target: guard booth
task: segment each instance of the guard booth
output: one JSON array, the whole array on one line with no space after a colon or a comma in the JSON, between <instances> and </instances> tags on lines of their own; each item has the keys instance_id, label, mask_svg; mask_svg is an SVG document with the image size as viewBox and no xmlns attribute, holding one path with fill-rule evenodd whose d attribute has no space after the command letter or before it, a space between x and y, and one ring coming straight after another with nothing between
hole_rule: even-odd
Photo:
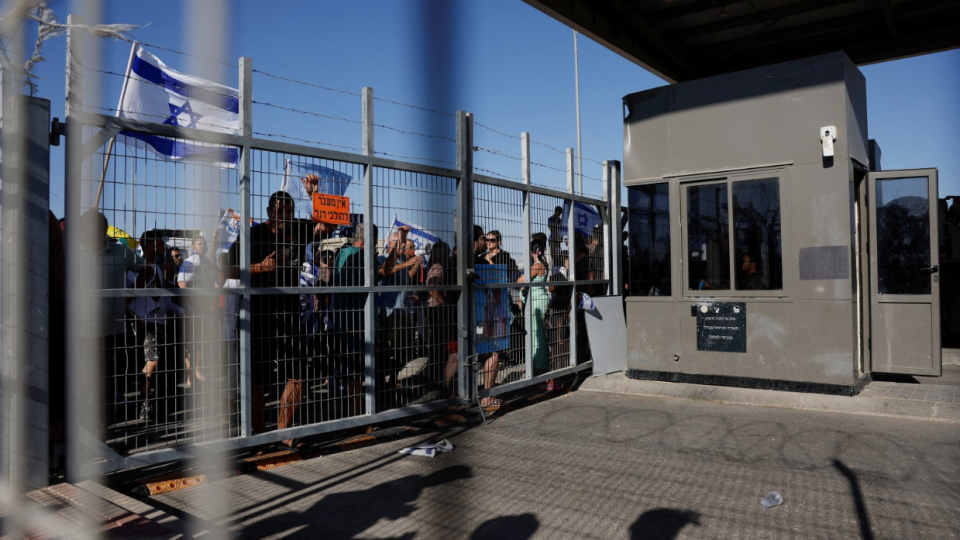
<instances>
[{"instance_id":1,"label":"guard booth","mask_svg":"<svg viewBox=\"0 0 960 540\"><path fill-rule=\"evenodd\" d=\"M865 77L844 53L840 52L642 91L624 97L624 179L628 200L628 261L625 266L629 377L810 391L854 395L876 373L940 376L941 372L936 169L871 171Z\"/></svg>"}]
</instances>

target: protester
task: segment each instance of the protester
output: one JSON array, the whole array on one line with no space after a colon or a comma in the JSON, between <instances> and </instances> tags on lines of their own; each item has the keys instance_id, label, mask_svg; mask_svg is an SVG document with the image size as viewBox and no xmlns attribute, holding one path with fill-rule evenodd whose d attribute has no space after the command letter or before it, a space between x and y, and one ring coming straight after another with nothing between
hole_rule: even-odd
<instances>
[{"instance_id":1,"label":"protester","mask_svg":"<svg viewBox=\"0 0 960 540\"><path fill-rule=\"evenodd\" d=\"M144 383L140 394L142 401L140 412L140 420L147 421L151 419L155 408L150 398L150 393L155 372L159 363L167 361L167 314L182 315L183 311L167 296L137 296L130 301L130 309L136 317L135 326L138 337L138 345L143 348L144 366L141 371L144 377ZM161 268L152 262L165 251L165 243L162 235L154 229L141 234L140 242L143 258L148 261L136 277L134 289L163 289L163 277Z\"/></svg>"},{"instance_id":2,"label":"protester","mask_svg":"<svg viewBox=\"0 0 960 540\"><path fill-rule=\"evenodd\" d=\"M440 366L446 364L447 346L456 336L456 304L448 303L448 294L444 291L428 290L424 302L425 308L427 356L430 366ZM432 245L429 256L429 268L424 283L428 288L456 284L456 268L451 267L452 258L449 245L441 240ZM449 389L445 389L445 393L449 394Z\"/></svg>"},{"instance_id":3,"label":"protester","mask_svg":"<svg viewBox=\"0 0 960 540\"><path fill-rule=\"evenodd\" d=\"M509 253L501 248L502 236L498 230L491 230L484 236L485 250L474 265L502 265L506 271L506 282L513 282L519 278L519 270L514 260L510 257ZM483 377L485 390L492 389L495 385L499 367L500 351L492 351L488 357L480 359L484 362ZM496 407L502 405L502 400L493 396L486 396L481 402L482 406Z\"/></svg>"},{"instance_id":4,"label":"protester","mask_svg":"<svg viewBox=\"0 0 960 540\"><path fill-rule=\"evenodd\" d=\"M378 367L384 388L402 390L397 378L402 369L413 356L414 346L414 333L416 322L416 299L413 293L406 291L379 292L381 312L380 325L382 346L378 347ZM415 255L412 241L407 239L400 243L398 232L388 236L387 253L395 257L395 264L389 271L385 271L380 286L413 286L422 266L423 258Z\"/></svg>"},{"instance_id":5,"label":"protester","mask_svg":"<svg viewBox=\"0 0 960 540\"><path fill-rule=\"evenodd\" d=\"M207 380L200 365L204 361L211 361L215 355L214 341L217 335L215 313L218 307L217 298L211 295L196 295L189 298L187 302L186 340L187 346L185 361L186 374L184 386L189 388L193 385L192 376L201 382ZM201 234L193 238L191 246L191 254L183 261L178 278L178 286L183 289L211 289L219 286L216 268L207 256L207 241Z\"/></svg>"},{"instance_id":6,"label":"protester","mask_svg":"<svg viewBox=\"0 0 960 540\"><path fill-rule=\"evenodd\" d=\"M339 293L333 295L333 324L335 331L332 342L338 363L335 369L343 378L346 383L349 406L348 415L358 415L363 413L362 398L362 380L366 339L365 334L365 317L364 312L368 294L360 291L360 293ZM335 259L332 284L336 287L359 287L365 284L364 266L365 242L365 224L361 223L356 227L353 245L342 247ZM396 262L397 250L391 250L385 258L375 258L374 274L382 278L392 272ZM398 242L406 242L410 227L403 226L398 229ZM372 232L375 241L377 237L377 228L374 224Z\"/></svg>"},{"instance_id":7,"label":"protester","mask_svg":"<svg viewBox=\"0 0 960 540\"><path fill-rule=\"evenodd\" d=\"M305 352L305 336L300 324L300 303L298 294L268 294L251 296L252 372L253 421L255 433L265 429L264 393L269 390L275 366L277 373L277 386L284 384L279 406L278 429L290 427L302 396L302 382L306 375L308 357ZM308 244L324 235L332 228L328 225L294 218L294 199L287 192L279 191L271 194L266 211L268 220L250 228L251 286L257 288L298 287L302 257ZM231 247L230 261L239 261L239 241ZM300 443L294 439L285 439L282 444L296 449ZM316 180L307 185L316 190Z\"/></svg>"},{"instance_id":8,"label":"protester","mask_svg":"<svg viewBox=\"0 0 960 540\"><path fill-rule=\"evenodd\" d=\"M547 312L550 302L550 293L546 286L531 286L524 296L531 306L530 319L527 329L532 335L532 352L534 373L538 375L549 371L549 345L546 324ZM530 254L531 262L529 279L531 284L546 282L550 270L543 253L544 245L537 240L531 241ZM520 276L519 282L526 282L526 276Z\"/></svg>"},{"instance_id":9,"label":"protester","mask_svg":"<svg viewBox=\"0 0 960 540\"><path fill-rule=\"evenodd\" d=\"M105 407L105 422L108 427L115 422L125 400L128 339L126 320L126 299L122 297L107 297L100 300L99 317L83 317L80 321L80 334L85 343L84 350L95 352L102 362L102 403ZM122 244L114 242L107 237L108 221L100 211L90 209L81 216L79 228L72 229L71 239L80 241L79 264L73 270L90 279L84 282L96 289L123 289L126 285L128 272L140 272L146 264L144 259ZM89 401L91 393L85 395Z\"/></svg>"},{"instance_id":10,"label":"protester","mask_svg":"<svg viewBox=\"0 0 960 540\"><path fill-rule=\"evenodd\" d=\"M452 383L458 371L459 365L459 347L456 335L448 342L447 349L448 358L444 372L444 388L449 397L456 397L457 393ZM484 231L482 227L474 225L473 230L473 250L472 254L473 264L486 264L482 260L482 254L486 251ZM456 272L459 267L458 259L459 254L455 246L448 265L454 273L451 277L456 278ZM457 306L461 298L460 290L447 294L446 299L448 305ZM491 362L495 370L499 361L495 359ZM465 265L469 270L472 265Z\"/></svg>"}]
</instances>

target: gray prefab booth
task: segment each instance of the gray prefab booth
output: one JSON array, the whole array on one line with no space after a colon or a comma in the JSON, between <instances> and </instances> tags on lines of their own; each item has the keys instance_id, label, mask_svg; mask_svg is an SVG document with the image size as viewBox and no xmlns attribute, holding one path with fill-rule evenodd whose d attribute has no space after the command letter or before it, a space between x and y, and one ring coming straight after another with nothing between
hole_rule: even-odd
<instances>
[{"instance_id":1,"label":"gray prefab booth","mask_svg":"<svg viewBox=\"0 0 960 540\"><path fill-rule=\"evenodd\" d=\"M628 256L625 268L629 376L772 387L805 387L821 391L853 394L871 372L940 376L941 364L937 265L937 170L880 171L870 170L865 77L842 52L648 90L625 96L624 177L628 200Z\"/></svg>"}]
</instances>

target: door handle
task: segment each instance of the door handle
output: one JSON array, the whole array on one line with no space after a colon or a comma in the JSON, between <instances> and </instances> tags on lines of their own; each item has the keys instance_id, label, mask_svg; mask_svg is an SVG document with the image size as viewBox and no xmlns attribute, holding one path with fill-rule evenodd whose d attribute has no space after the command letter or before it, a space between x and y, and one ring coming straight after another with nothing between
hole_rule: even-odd
<instances>
[{"instance_id":1,"label":"door handle","mask_svg":"<svg viewBox=\"0 0 960 540\"><path fill-rule=\"evenodd\" d=\"M933 266L928 268L924 268L921 270L931 273L937 273L939 270L939 265L935 265Z\"/></svg>"}]
</instances>

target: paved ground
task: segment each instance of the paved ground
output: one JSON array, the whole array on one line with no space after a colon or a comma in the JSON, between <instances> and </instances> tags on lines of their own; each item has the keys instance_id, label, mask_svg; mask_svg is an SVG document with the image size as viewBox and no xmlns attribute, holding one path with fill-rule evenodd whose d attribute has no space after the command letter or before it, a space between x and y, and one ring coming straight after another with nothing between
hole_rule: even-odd
<instances>
[{"instance_id":1,"label":"paved ground","mask_svg":"<svg viewBox=\"0 0 960 540\"><path fill-rule=\"evenodd\" d=\"M419 441L409 439L225 480L153 498L153 502L241 531L248 538L520 538L960 538L960 424L919 420L756 407L685 400L615 395L582 391L507 414L486 427L452 431L446 435L457 450L433 459L398 455L396 450ZM784 506L761 510L760 499L774 488L784 494Z\"/></svg>"}]
</instances>

